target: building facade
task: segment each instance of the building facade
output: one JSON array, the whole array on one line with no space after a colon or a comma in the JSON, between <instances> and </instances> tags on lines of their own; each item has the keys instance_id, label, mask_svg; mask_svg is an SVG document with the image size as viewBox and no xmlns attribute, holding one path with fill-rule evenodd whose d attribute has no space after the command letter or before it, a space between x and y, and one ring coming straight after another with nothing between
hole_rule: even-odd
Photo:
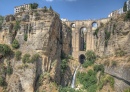
<instances>
[{"instance_id":1,"label":"building facade","mask_svg":"<svg viewBox=\"0 0 130 92\"><path fill-rule=\"evenodd\" d=\"M14 8L14 12L15 14L23 11L27 11L30 10L30 4L25 4L23 5L17 6Z\"/></svg>"},{"instance_id":2,"label":"building facade","mask_svg":"<svg viewBox=\"0 0 130 92\"><path fill-rule=\"evenodd\" d=\"M109 14L108 17L111 17L120 15L124 13L123 10L123 8L121 8L119 9L114 11Z\"/></svg>"},{"instance_id":3,"label":"building facade","mask_svg":"<svg viewBox=\"0 0 130 92\"><path fill-rule=\"evenodd\" d=\"M128 0L127 2L126 0L127 7L127 11L130 10L130 0Z\"/></svg>"}]
</instances>

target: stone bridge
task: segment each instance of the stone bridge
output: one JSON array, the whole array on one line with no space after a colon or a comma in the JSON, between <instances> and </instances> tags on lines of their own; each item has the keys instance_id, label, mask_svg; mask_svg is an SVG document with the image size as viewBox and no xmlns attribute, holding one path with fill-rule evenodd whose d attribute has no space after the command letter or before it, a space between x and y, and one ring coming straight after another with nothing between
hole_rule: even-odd
<instances>
[{"instance_id":1,"label":"stone bridge","mask_svg":"<svg viewBox=\"0 0 130 92\"><path fill-rule=\"evenodd\" d=\"M95 40L96 38L93 34L98 27L103 24L106 24L109 20L109 18L104 18L106 19L93 20L89 20L73 21L65 21L66 25L69 25L67 26L71 27L72 31L72 56L76 59L82 62L81 58L82 56L80 55L84 55L87 50L93 50L93 52L96 48L95 44L96 46Z\"/></svg>"}]
</instances>

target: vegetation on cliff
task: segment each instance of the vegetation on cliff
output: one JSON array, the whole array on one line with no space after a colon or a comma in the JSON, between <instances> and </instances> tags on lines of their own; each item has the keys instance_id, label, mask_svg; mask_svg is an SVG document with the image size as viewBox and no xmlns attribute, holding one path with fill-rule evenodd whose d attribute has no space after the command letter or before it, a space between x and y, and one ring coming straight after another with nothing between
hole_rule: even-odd
<instances>
[{"instance_id":1,"label":"vegetation on cliff","mask_svg":"<svg viewBox=\"0 0 130 92\"><path fill-rule=\"evenodd\" d=\"M16 60L20 60L21 58L22 52L20 51L16 51L15 54L15 58Z\"/></svg>"},{"instance_id":2,"label":"vegetation on cliff","mask_svg":"<svg viewBox=\"0 0 130 92\"><path fill-rule=\"evenodd\" d=\"M2 29L2 25L4 18L4 17L0 15L0 31Z\"/></svg>"},{"instance_id":3,"label":"vegetation on cliff","mask_svg":"<svg viewBox=\"0 0 130 92\"><path fill-rule=\"evenodd\" d=\"M0 44L0 54L4 56L7 56L11 54L12 52L11 48L9 46L5 44Z\"/></svg>"},{"instance_id":4,"label":"vegetation on cliff","mask_svg":"<svg viewBox=\"0 0 130 92\"><path fill-rule=\"evenodd\" d=\"M96 56L94 52L90 50L88 50L85 55L86 57L86 59L82 66L85 68L87 68L87 67L92 65L92 63L93 65L96 59Z\"/></svg>"},{"instance_id":5,"label":"vegetation on cliff","mask_svg":"<svg viewBox=\"0 0 130 92\"><path fill-rule=\"evenodd\" d=\"M19 40L14 39L13 44L12 42L12 46L14 49L18 49L20 46L19 42L17 41Z\"/></svg>"},{"instance_id":6,"label":"vegetation on cliff","mask_svg":"<svg viewBox=\"0 0 130 92\"><path fill-rule=\"evenodd\" d=\"M31 3L30 6L31 9L37 9L38 8L38 4L36 3Z\"/></svg>"}]
</instances>

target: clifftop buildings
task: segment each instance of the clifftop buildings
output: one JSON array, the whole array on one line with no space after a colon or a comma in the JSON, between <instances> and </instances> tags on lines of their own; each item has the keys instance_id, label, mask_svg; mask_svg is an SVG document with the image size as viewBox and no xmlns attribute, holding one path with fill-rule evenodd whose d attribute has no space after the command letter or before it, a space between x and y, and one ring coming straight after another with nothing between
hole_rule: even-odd
<instances>
[{"instance_id":1,"label":"clifftop buildings","mask_svg":"<svg viewBox=\"0 0 130 92\"><path fill-rule=\"evenodd\" d=\"M109 17L117 16L124 13L123 8L124 7L121 8L110 13L108 16ZM127 7L127 11L130 10L130 0L127 0L126 3Z\"/></svg>"},{"instance_id":2,"label":"clifftop buildings","mask_svg":"<svg viewBox=\"0 0 130 92\"><path fill-rule=\"evenodd\" d=\"M26 11L30 10L30 4L26 4L18 6L17 5L14 9L14 12L15 14L21 12L22 11Z\"/></svg>"}]
</instances>

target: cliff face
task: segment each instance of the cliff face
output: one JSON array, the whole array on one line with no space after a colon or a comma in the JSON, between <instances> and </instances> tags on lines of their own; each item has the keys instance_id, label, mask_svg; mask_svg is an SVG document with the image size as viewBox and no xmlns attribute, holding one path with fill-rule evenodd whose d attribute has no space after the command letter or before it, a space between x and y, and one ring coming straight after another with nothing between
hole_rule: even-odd
<instances>
[{"instance_id":1,"label":"cliff face","mask_svg":"<svg viewBox=\"0 0 130 92\"><path fill-rule=\"evenodd\" d=\"M29 54L32 56L37 53L40 55L40 58L33 63L24 63L23 64L22 59L17 61L13 56L9 59L10 65L13 69L13 74L4 76L5 79L8 85L6 90L9 92L33 92L37 90L41 90L49 91L53 90L49 88L51 82L55 82L58 84L60 84L61 79L60 75L61 71L60 72L61 56L61 52L63 52L66 54L70 54L71 48L71 31L72 30L68 31L69 28L66 26L65 28L62 24L58 14L51 10L39 9L35 10L33 10L26 12L20 12L19 14L6 16L6 17L3 24L2 29L0 32L0 44L8 44L10 47L15 38L18 41L20 46L18 50L20 51L22 52L22 58L25 54ZM5 67L7 67L6 61L4 57L3 59L2 57L1 62L3 62ZM18 51L14 49L13 49L14 52Z\"/></svg>"},{"instance_id":2,"label":"cliff face","mask_svg":"<svg viewBox=\"0 0 130 92\"><path fill-rule=\"evenodd\" d=\"M129 75L130 69L130 64L129 60L130 50L129 48L130 44L129 42L130 38L130 32L129 27L130 29L129 23L128 21L124 21L124 16L126 15L123 15L116 18L113 17L107 24L103 25L97 29L97 35L95 35L96 51L96 52L100 59L99 59L95 62L99 63L104 64L105 68L105 72L110 75L114 77L115 79L115 89L117 92L121 92L123 91L130 86L130 73Z\"/></svg>"},{"instance_id":3,"label":"cliff face","mask_svg":"<svg viewBox=\"0 0 130 92\"><path fill-rule=\"evenodd\" d=\"M96 51L100 57L101 56L105 55L108 56L115 55L116 51L118 50L122 50L128 54L130 53L129 44L130 46L129 42L130 36L129 30L130 26L129 27L129 22L125 22L123 17L125 16L120 16L120 18L119 16L117 20L117 18L112 18L107 24L101 25L98 29L97 34L95 35Z\"/></svg>"}]
</instances>

